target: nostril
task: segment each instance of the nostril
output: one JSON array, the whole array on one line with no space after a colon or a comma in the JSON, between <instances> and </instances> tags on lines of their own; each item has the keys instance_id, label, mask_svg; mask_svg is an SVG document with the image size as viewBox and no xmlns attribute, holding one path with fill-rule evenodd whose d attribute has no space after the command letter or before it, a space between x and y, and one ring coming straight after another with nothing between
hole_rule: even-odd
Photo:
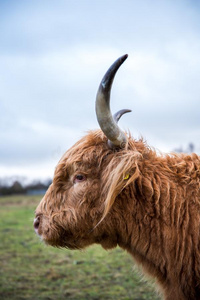
<instances>
[{"instance_id":1,"label":"nostril","mask_svg":"<svg viewBox=\"0 0 200 300\"><path fill-rule=\"evenodd\" d=\"M40 223L40 216L39 216L35 218L34 221L34 228L36 231L39 227Z\"/></svg>"}]
</instances>

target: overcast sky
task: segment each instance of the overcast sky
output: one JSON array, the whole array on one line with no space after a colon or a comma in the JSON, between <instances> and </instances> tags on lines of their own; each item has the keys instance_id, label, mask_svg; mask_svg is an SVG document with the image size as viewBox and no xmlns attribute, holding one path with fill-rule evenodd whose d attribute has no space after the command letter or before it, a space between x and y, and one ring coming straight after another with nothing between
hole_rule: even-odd
<instances>
[{"instance_id":1,"label":"overcast sky","mask_svg":"<svg viewBox=\"0 0 200 300\"><path fill-rule=\"evenodd\" d=\"M120 127L125 130L129 129L135 138L142 136L146 139L149 145L164 152L172 151L177 148L187 149L189 143L194 142L196 152L200 153L200 1L169 0L145 1L128 0L52 1L0 0L0 178L13 175L23 175L32 178L52 177L56 165L62 154L90 129L98 128L94 108L96 94L100 81L108 67L121 55L128 53L129 57L118 72L113 85L111 103L113 113L122 108L132 109L132 113L124 116L119 123Z\"/></svg>"}]
</instances>

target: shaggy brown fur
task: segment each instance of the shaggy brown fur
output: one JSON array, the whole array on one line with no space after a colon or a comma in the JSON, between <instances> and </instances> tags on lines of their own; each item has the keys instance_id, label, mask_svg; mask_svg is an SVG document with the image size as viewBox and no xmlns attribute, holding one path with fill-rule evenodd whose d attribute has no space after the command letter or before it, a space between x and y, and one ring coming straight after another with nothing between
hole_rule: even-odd
<instances>
[{"instance_id":1,"label":"shaggy brown fur","mask_svg":"<svg viewBox=\"0 0 200 300\"><path fill-rule=\"evenodd\" d=\"M181 154L165 155L158 155L141 140L137 141L129 137L127 148L119 151L110 149L107 145L107 139L100 130L90 132L63 155L57 166L52 184L36 210L38 221L37 232L47 244L58 247L66 247L72 249L81 249L94 243L100 243L106 250L118 245L129 252L144 270L156 278L163 291L165 300L189 300L200 299L200 158L196 154L188 155Z\"/></svg>"}]
</instances>

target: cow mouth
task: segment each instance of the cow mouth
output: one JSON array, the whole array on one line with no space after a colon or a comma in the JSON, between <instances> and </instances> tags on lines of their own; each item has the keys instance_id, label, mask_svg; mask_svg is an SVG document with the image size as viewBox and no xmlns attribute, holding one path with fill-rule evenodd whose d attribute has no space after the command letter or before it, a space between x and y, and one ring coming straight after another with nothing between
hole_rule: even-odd
<instances>
[{"instance_id":1,"label":"cow mouth","mask_svg":"<svg viewBox=\"0 0 200 300\"><path fill-rule=\"evenodd\" d=\"M77 246L75 246L75 241L71 242L68 240L72 240L70 239L68 234L66 234L62 228L59 228L59 230L55 230L55 227L54 229L49 226L49 219L45 216L41 214L37 214L35 218L33 223L34 231L45 244L50 246L62 248L77 249Z\"/></svg>"},{"instance_id":2,"label":"cow mouth","mask_svg":"<svg viewBox=\"0 0 200 300\"><path fill-rule=\"evenodd\" d=\"M36 234L38 235L42 242L43 242L47 245L59 248L66 248L72 250L79 249L79 250L84 248L91 244L91 242L87 239L89 238L84 238L76 234L75 235L68 229L62 227L55 222L51 222L51 221L48 216L44 215L40 213L41 214L36 214L33 224L34 229Z\"/></svg>"}]
</instances>

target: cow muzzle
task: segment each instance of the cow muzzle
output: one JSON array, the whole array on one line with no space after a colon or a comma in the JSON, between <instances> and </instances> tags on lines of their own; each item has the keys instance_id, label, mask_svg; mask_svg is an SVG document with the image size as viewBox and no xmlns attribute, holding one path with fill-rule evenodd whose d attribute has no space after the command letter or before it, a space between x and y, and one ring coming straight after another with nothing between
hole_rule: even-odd
<instances>
[{"instance_id":1,"label":"cow muzzle","mask_svg":"<svg viewBox=\"0 0 200 300\"><path fill-rule=\"evenodd\" d=\"M34 218L34 224L33 222L34 229L37 234L40 234L38 233L41 221L41 216L37 215L39 216L36 216L35 220Z\"/></svg>"}]
</instances>

